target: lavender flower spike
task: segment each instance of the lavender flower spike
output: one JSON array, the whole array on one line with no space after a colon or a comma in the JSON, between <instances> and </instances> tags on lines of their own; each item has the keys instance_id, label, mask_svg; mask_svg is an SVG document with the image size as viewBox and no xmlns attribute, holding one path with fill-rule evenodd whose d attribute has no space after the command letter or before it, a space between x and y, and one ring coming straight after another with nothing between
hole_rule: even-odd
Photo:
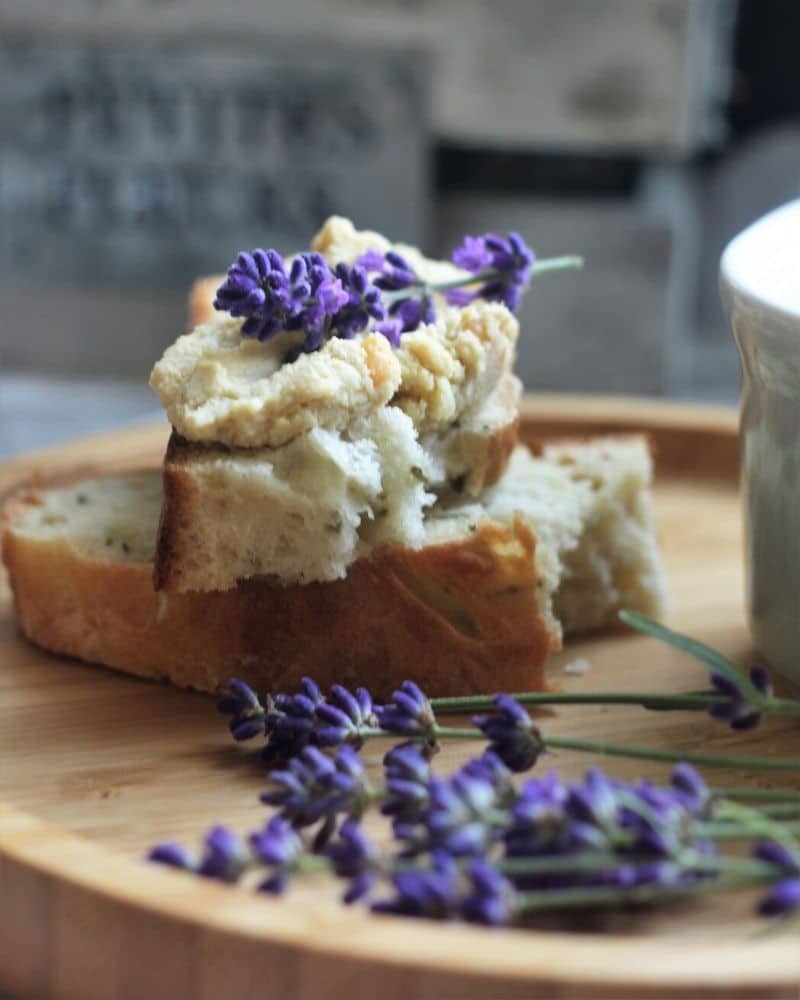
<instances>
[{"instance_id":1,"label":"lavender flower spike","mask_svg":"<svg viewBox=\"0 0 800 1000\"><path fill-rule=\"evenodd\" d=\"M338 815L345 813L354 817L361 817L371 791L362 761L352 747L345 745L340 748L334 757L329 757L314 746L307 746L300 755L291 759L286 770L272 772L271 778L275 787L261 794L261 802L279 808L281 817L296 827L310 826L322 819L330 824Z\"/></svg>"},{"instance_id":2,"label":"lavender flower spike","mask_svg":"<svg viewBox=\"0 0 800 1000\"><path fill-rule=\"evenodd\" d=\"M250 846L254 856L258 861L272 869L272 874L258 886L260 890L276 894L282 893L287 886L292 875L296 870L304 854L304 846L300 837L288 822L279 816L273 816L262 830L250 835Z\"/></svg>"},{"instance_id":3,"label":"lavender flower spike","mask_svg":"<svg viewBox=\"0 0 800 1000\"><path fill-rule=\"evenodd\" d=\"M739 731L753 729L759 725L763 712L763 705L749 700L747 695L735 681L717 672L712 672L710 676L714 687L723 697L711 705L708 711L713 718L729 722L732 729ZM772 696L773 690L771 679L767 671L762 666L753 666L750 671L750 680L760 695L767 699Z\"/></svg>"},{"instance_id":4,"label":"lavender flower spike","mask_svg":"<svg viewBox=\"0 0 800 1000\"><path fill-rule=\"evenodd\" d=\"M163 843L152 848L148 855L148 860L229 883L235 883L251 863L251 856L243 840L225 826L215 826L210 829L204 839L204 849L202 858L198 859L196 855L181 845L173 842Z\"/></svg>"},{"instance_id":5,"label":"lavender flower spike","mask_svg":"<svg viewBox=\"0 0 800 1000\"><path fill-rule=\"evenodd\" d=\"M316 253L303 253L295 258L288 273L284 259L275 249L265 250L258 248L249 253L242 252L228 270L226 279L217 291L214 307L235 317L243 317L242 335L264 341L285 330L303 330L306 335L305 350L314 350L320 346L327 333L329 318L347 304L349 297L323 257Z\"/></svg>"},{"instance_id":6,"label":"lavender flower spike","mask_svg":"<svg viewBox=\"0 0 800 1000\"><path fill-rule=\"evenodd\" d=\"M341 826L336 840L326 847L324 853L331 860L335 874L339 877L348 879L350 883L343 897L345 904L351 904L368 894L376 882L381 872L381 857L379 851L356 821L348 819Z\"/></svg>"},{"instance_id":7,"label":"lavender flower spike","mask_svg":"<svg viewBox=\"0 0 800 1000\"><path fill-rule=\"evenodd\" d=\"M531 279L535 256L518 232L509 232L506 238L491 233L480 237L466 237L463 244L453 252L452 259L456 265L481 278L485 281L472 297L502 302L512 311L517 308L523 292ZM447 296L452 304L462 306L467 302L463 289L456 289Z\"/></svg>"},{"instance_id":8,"label":"lavender flower spike","mask_svg":"<svg viewBox=\"0 0 800 1000\"><path fill-rule=\"evenodd\" d=\"M490 750L512 771L519 772L527 770L534 766L544 748L539 732L526 710L511 696L504 694L497 694L494 698L495 713L478 715L473 718L474 725L483 731L490 743Z\"/></svg>"}]
</instances>

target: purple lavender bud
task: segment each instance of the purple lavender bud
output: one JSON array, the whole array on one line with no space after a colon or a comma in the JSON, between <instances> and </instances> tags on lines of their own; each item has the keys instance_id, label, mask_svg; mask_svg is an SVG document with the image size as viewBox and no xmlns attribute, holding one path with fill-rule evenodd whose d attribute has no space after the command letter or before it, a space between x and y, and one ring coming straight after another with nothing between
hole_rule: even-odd
<instances>
[{"instance_id":1,"label":"purple lavender bud","mask_svg":"<svg viewBox=\"0 0 800 1000\"><path fill-rule=\"evenodd\" d=\"M396 291L408 288L421 283L409 262L396 251L391 250L386 253L380 270L380 274L375 280L376 286L385 291Z\"/></svg>"},{"instance_id":2,"label":"purple lavender bud","mask_svg":"<svg viewBox=\"0 0 800 1000\"><path fill-rule=\"evenodd\" d=\"M544 779L530 779L521 787L518 799L511 808L511 817L504 836L507 853L511 856L530 856L553 851L560 844L568 821L565 809L569 792L555 772L550 772Z\"/></svg>"},{"instance_id":3,"label":"purple lavender bud","mask_svg":"<svg viewBox=\"0 0 800 1000\"><path fill-rule=\"evenodd\" d=\"M400 839L404 840L408 839L414 824L418 822L430 804L430 788L431 772L429 762L416 746L406 744L394 748L387 753L384 760L387 796L381 808L381 813L392 817L395 834Z\"/></svg>"},{"instance_id":4,"label":"purple lavender bud","mask_svg":"<svg viewBox=\"0 0 800 1000\"><path fill-rule=\"evenodd\" d=\"M690 814L696 817L702 817L707 814L711 801L711 794L705 782L697 770L690 764L683 762L674 767L670 780L672 787L678 794L680 801Z\"/></svg>"},{"instance_id":5,"label":"purple lavender bud","mask_svg":"<svg viewBox=\"0 0 800 1000\"><path fill-rule=\"evenodd\" d=\"M204 839L204 851L198 871L200 875L226 882L235 883L250 864L251 857L243 840L226 827L219 825L210 829Z\"/></svg>"},{"instance_id":6,"label":"purple lavender bud","mask_svg":"<svg viewBox=\"0 0 800 1000\"><path fill-rule=\"evenodd\" d=\"M449 779L432 778L429 784L430 806L420 819L423 830L418 831L418 848L423 845L425 849L440 849L455 857L473 857L483 855L497 836L495 828L485 820L485 814L494 806L494 792L489 782L479 778L472 778L460 772Z\"/></svg>"},{"instance_id":7,"label":"purple lavender bud","mask_svg":"<svg viewBox=\"0 0 800 1000\"><path fill-rule=\"evenodd\" d=\"M733 730L742 731L753 729L759 725L763 712L763 704L754 703L735 681L717 672L711 672L710 677L713 686L724 697L719 701L712 703L708 710L712 718L729 723ZM762 667L756 666L750 670L750 680L762 696L770 697L772 693L772 685L768 674Z\"/></svg>"},{"instance_id":8,"label":"purple lavender bud","mask_svg":"<svg viewBox=\"0 0 800 1000\"><path fill-rule=\"evenodd\" d=\"M385 337L394 348L400 346L403 329L403 323L398 319L388 319L375 324L374 329Z\"/></svg>"},{"instance_id":9,"label":"purple lavender bud","mask_svg":"<svg viewBox=\"0 0 800 1000\"><path fill-rule=\"evenodd\" d=\"M569 790L567 801L567 810L569 814L579 820L601 827L608 827L615 822L618 806L614 786L604 773L598 768L591 768L586 771L583 783L575 783Z\"/></svg>"},{"instance_id":10,"label":"purple lavender bud","mask_svg":"<svg viewBox=\"0 0 800 1000\"><path fill-rule=\"evenodd\" d=\"M762 840L755 843L752 848L752 856L781 868L786 872L792 874L800 874L800 857L783 843L773 840Z\"/></svg>"},{"instance_id":11,"label":"purple lavender bud","mask_svg":"<svg viewBox=\"0 0 800 1000\"><path fill-rule=\"evenodd\" d=\"M486 245L485 239L466 235L462 246L453 251L452 256L453 264L471 273L476 274L492 266L493 261L492 254Z\"/></svg>"},{"instance_id":12,"label":"purple lavender bud","mask_svg":"<svg viewBox=\"0 0 800 1000\"><path fill-rule=\"evenodd\" d=\"M177 842L166 842L155 846L148 853L148 860L171 867L190 872L197 872L199 865L198 859L195 854Z\"/></svg>"},{"instance_id":13,"label":"purple lavender bud","mask_svg":"<svg viewBox=\"0 0 800 1000\"><path fill-rule=\"evenodd\" d=\"M488 271L494 272L474 294L484 299L503 302L511 311L517 308L523 291L531 279L535 255L518 232L510 232L505 239L493 233L479 237L465 237L464 243L453 252L453 260L456 265L475 275L484 274ZM451 304L464 304L463 297L448 295Z\"/></svg>"},{"instance_id":14,"label":"purple lavender bud","mask_svg":"<svg viewBox=\"0 0 800 1000\"><path fill-rule=\"evenodd\" d=\"M468 305L479 297L478 292L470 290L466 288L454 288L445 292L445 299L451 305L462 308Z\"/></svg>"},{"instance_id":15,"label":"purple lavender bud","mask_svg":"<svg viewBox=\"0 0 800 1000\"><path fill-rule=\"evenodd\" d=\"M506 926L512 921L515 913L515 892L510 882L495 868L485 860L477 860L472 862L469 868L469 878L471 882L471 889L461 903L461 915L468 921L493 926Z\"/></svg>"},{"instance_id":16,"label":"purple lavender bud","mask_svg":"<svg viewBox=\"0 0 800 1000\"><path fill-rule=\"evenodd\" d=\"M420 737L431 743L435 741L435 716L429 700L416 683L404 680L399 690L395 691L390 702L383 706L375 706L374 711L380 727L390 733L404 737Z\"/></svg>"},{"instance_id":17,"label":"purple lavender bud","mask_svg":"<svg viewBox=\"0 0 800 1000\"><path fill-rule=\"evenodd\" d=\"M490 750L511 770L517 772L528 770L535 764L544 748L539 732L525 709L509 695L499 694L493 698L495 713L478 715L473 718L473 724L482 731L490 742Z\"/></svg>"},{"instance_id":18,"label":"purple lavender bud","mask_svg":"<svg viewBox=\"0 0 800 1000\"><path fill-rule=\"evenodd\" d=\"M363 742L360 730L377 726L377 721L369 692L360 687L354 695L341 685L336 684L332 686L328 701L317 704L315 711L317 722L324 724L316 729L314 741L321 746L336 746L348 742L359 748Z\"/></svg>"},{"instance_id":19,"label":"purple lavender bud","mask_svg":"<svg viewBox=\"0 0 800 1000\"><path fill-rule=\"evenodd\" d=\"M367 329L372 320L381 321L386 318L386 310L383 302L380 288L370 282L366 270L357 265L351 267L341 262L336 268L336 276L347 298L333 315L331 321L331 328L337 335L348 339Z\"/></svg>"},{"instance_id":20,"label":"purple lavender bud","mask_svg":"<svg viewBox=\"0 0 800 1000\"><path fill-rule=\"evenodd\" d=\"M460 915L461 904L459 871L453 859L443 852L438 852L434 857L433 868L426 870L400 871L394 875L392 881L395 892L394 898L377 902L372 905L373 912L412 916L443 920L454 919Z\"/></svg>"},{"instance_id":21,"label":"purple lavender bud","mask_svg":"<svg viewBox=\"0 0 800 1000\"><path fill-rule=\"evenodd\" d=\"M247 741L266 732L266 712L254 690L242 680L232 679L228 686L228 694L217 700L217 709L220 713L233 716L228 724L235 741Z\"/></svg>"},{"instance_id":22,"label":"purple lavender bud","mask_svg":"<svg viewBox=\"0 0 800 1000\"><path fill-rule=\"evenodd\" d=\"M751 682L760 694L768 698L772 698L774 691L773 684L770 676L767 670L761 665L755 665L750 668L749 675Z\"/></svg>"},{"instance_id":23,"label":"purple lavender bud","mask_svg":"<svg viewBox=\"0 0 800 1000\"><path fill-rule=\"evenodd\" d=\"M368 272L378 272L382 271L385 261L385 255L380 251L375 248L371 248L366 251L355 261L355 265L363 268Z\"/></svg>"},{"instance_id":24,"label":"purple lavender bud","mask_svg":"<svg viewBox=\"0 0 800 1000\"><path fill-rule=\"evenodd\" d=\"M304 854L304 848L302 840L289 823L280 816L273 816L262 830L250 835L250 844L253 855L261 863L272 869L272 874L259 886L260 890L278 894L284 891Z\"/></svg>"},{"instance_id":25,"label":"purple lavender bud","mask_svg":"<svg viewBox=\"0 0 800 1000\"><path fill-rule=\"evenodd\" d=\"M218 290L213 304L215 309L228 312L234 317L246 319L241 332L245 336L266 340L284 328L292 307L291 290L283 259L276 251L256 249L250 254L242 251L228 270L227 277Z\"/></svg>"},{"instance_id":26,"label":"purple lavender bud","mask_svg":"<svg viewBox=\"0 0 800 1000\"><path fill-rule=\"evenodd\" d=\"M800 878L790 878L781 881L772 887L759 903L758 908L758 913L763 916L770 917L787 917L793 915L800 906Z\"/></svg>"},{"instance_id":27,"label":"purple lavender bud","mask_svg":"<svg viewBox=\"0 0 800 1000\"><path fill-rule=\"evenodd\" d=\"M269 736L267 744L262 752L263 759L269 764L284 761L299 754L312 740L316 724L316 708L324 699L317 685L309 677L302 677L300 685L301 691L294 695L280 694L276 695L273 700L275 711L267 714L266 724Z\"/></svg>"},{"instance_id":28,"label":"purple lavender bud","mask_svg":"<svg viewBox=\"0 0 800 1000\"><path fill-rule=\"evenodd\" d=\"M380 853L358 823L348 818L341 826L336 840L326 846L324 853L331 860L335 874L339 877L350 880L350 884L343 897L343 901L347 904L353 903L369 893L377 880L381 870L381 858Z\"/></svg>"},{"instance_id":29,"label":"purple lavender bud","mask_svg":"<svg viewBox=\"0 0 800 1000\"><path fill-rule=\"evenodd\" d=\"M280 816L296 827L310 826L324 820L324 825L320 833L320 846L332 831L335 819L340 815L360 816L364 809L370 790L363 764L354 749L343 745L332 759L313 746L307 746L299 756L291 759L286 770L273 772L271 776L274 787L261 795L261 802L280 809Z\"/></svg>"},{"instance_id":30,"label":"purple lavender bud","mask_svg":"<svg viewBox=\"0 0 800 1000\"><path fill-rule=\"evenodd\" d=\"M436 319L436 313L432 295L426 294L418 298L408 298L397 301L390 308L390 315L401 322L401 332L409 332L417 329L420 325L434 323Z\"/></svg>"}]
</instances>

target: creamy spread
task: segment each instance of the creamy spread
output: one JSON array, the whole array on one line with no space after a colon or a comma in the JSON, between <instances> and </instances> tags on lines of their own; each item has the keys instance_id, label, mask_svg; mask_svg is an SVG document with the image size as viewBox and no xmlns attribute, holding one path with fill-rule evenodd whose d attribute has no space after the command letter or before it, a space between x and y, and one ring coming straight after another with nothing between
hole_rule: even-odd
<instances>
[{"instance_id":1,"label":"creamy spread","mask_svg":"<svg viewBox=\"0 0 800 1000\"><path fill-rule=\"evenodd\" d=\"M512 369L518 326L516 319L504 305L478 300L462 310L437 297L437 321L405 334L396 351L381 334L367 334L349 341L333 337L314 353L302 355L290 365L281 362L297 336L286 333L266 343L240 336L241 321L222 314L177 340L155 366L149 383L159 396L176 431L189 440L244 448L277 447L316 427L340 431L386 404L396 405L411 417L419 432L449 424L487 399L504 373ZM380 234L355 230L350 220L332 216L313 240L311 247L332 262L353 262L369 248L385 252L393 247L405 257L424 281L445 282L462 274L452 263L427 259L416 248L391 244Z\"/></svg>"}]
</instances>

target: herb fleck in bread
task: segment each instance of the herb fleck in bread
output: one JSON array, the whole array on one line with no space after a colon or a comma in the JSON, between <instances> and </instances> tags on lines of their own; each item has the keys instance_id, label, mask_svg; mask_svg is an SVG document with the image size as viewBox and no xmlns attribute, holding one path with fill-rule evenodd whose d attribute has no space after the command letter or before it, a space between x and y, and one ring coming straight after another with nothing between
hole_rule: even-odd
<instances>
[{"instance_id":1,"label":"herb fleck in bread","mask_svg":"<svg viewBox=\"0 0 800 1000\"><path fill-rule=\"evenodd\" d=\"M160 477L156 470L86 481L58 489L27 490L6 504L2 552L15 596L17 620L27 636L49 650L210 692L237 674L263 689L290 688L304 674L313 674L321 684L367 682L380 698L409 676L437 695L541 687L543 660L561 641L561 615L569 633L611 622L621 602L651 614L662 614L667 597L652 530L649 494L650 459L643 439L610 439L586 445L560 445L536 458L518 448L504 477L482 499L440 503L425 517L423 542L417 549L382 546L351 564L344 580L281 587L255 578L224 591L164 595L153 590L151 561L161 502ZM606 588L587 603L584 594L606 580Z\"/></svg>"}]
</instances>

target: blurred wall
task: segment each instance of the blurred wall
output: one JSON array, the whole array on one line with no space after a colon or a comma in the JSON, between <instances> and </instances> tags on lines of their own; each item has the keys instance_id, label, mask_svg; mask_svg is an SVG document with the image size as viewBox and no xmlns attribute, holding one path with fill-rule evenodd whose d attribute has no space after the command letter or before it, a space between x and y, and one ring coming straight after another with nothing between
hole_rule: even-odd
<instances>
[{"instance_id":1,"label":"blurred wall","mask_svg":"<svg viewBox=\"0 0 800 1000\"><path fill-rule=\"evenodd\" d=\"M749 61L736 24L753 17L747 0L474 0L232 0L227 4L160 0L0 0L0 366L6 372L37 371L108 374L142 380L155 357L182 327L186 287L194 274L223 269L239 247L265 244L287 249L305 244L323 217L333 210L445 254L468 232L520 228L541 255L578 251L587 257L586 271L539 281L525 302L519 368L529 387L734 397L738 378L736 356L716 306L716 263L723 238L796 190L796 133L736 137L729 110L742 95L742 67L761 80L766 69ZM759 0L761 7L791 18L782 0Z\"/></svg>"}]
</instances>

